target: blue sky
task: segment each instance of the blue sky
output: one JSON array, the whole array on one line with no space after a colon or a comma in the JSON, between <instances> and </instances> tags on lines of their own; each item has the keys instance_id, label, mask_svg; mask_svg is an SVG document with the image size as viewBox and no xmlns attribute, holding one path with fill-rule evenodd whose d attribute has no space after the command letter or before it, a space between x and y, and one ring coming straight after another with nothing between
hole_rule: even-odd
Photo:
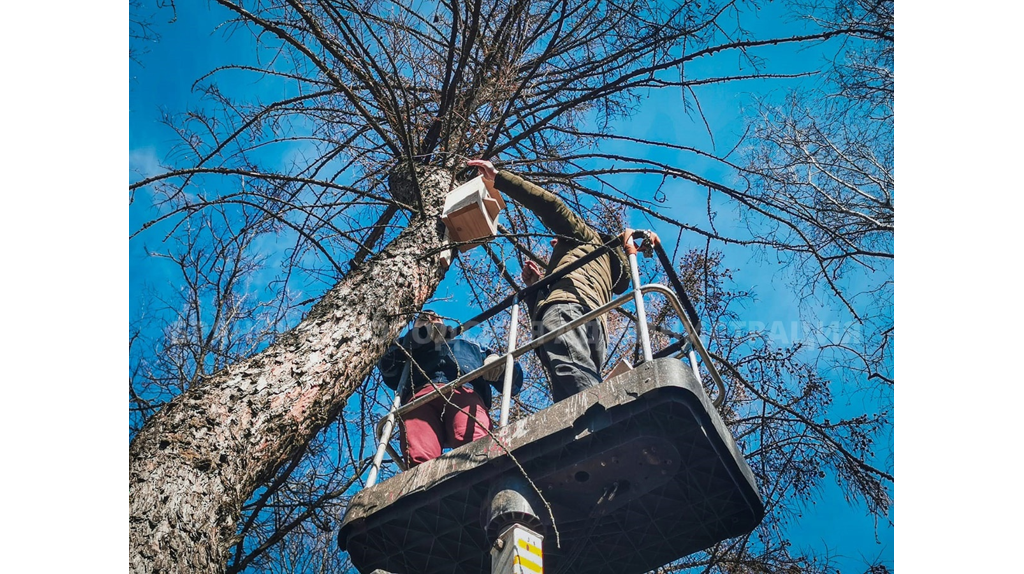
<instances>
[{"instance_id":1,"label":"blue sky","mask_svg":"<svg viewBox=\"0 0 1024 574\"><path fill-rule=\"evenodd\" d=\"M979 2L899 2L897 132L900 190L896 307L900 334L899 375L900 565L922 572L1011 570L1020 566L1014 554L1024 507L1009 445L1021 433L1016 412L1024 399L1024 382L1015 367L1024 312L1019 285L1020 213L1024 212L1024 191L1012 171L1024 154L1024 110L1019 103L1020 33L1023 5L983 0ZM129 276L128 295L152 267L133 256L137 242L129 242L128 270L123 267L123 238L116 237L124 204L117 192L125 158L114 151L124 110L122 24L112 3L12 3L5 13L8 28L0 41L6 49L4 231L7 246L9 343L3 424L9 464L5 485L12 494L7 508L20 525L7 535L9 568L38 569L42 556L53 569L76 570L84 564L124 568L124 385L123 322L113 311L125 271ZM147 81L163 77L169 90L141 98L138 67L129 63L129 151L151 147L160 154L172 137L155 129L156 105L169 102L179 79L193 81L180 65L197 59L192 41L214 60L225 48L219 40L208 44L210 20L194 36L165 29L164 38L186 38L185 45L170 43L148 64ZM44 532L52 531L56 516L76 534L62 539L60 553ZM179 29L196 22L182 12Z\"/></svg>"},{"instance_id":2,"label":"blue sky","mask_svg":"<svg viewBox=\"0 0 1024 574\"><path fill-rule=\"evenodd\" d=\"M198 97L189 88L202 73L224 63L251 60L252 44L247 33L240 33L226 39L224 33L212 31L227 12L213 4L208 7L179 4L176 23L166 24L171 12L165 9L155 13L161 38L148 46L148 52L140 55L141 64L129 65L129 158L130 180L153 173L176 141L176 136L160 122L162 112L181 112ZM699 144L709 151L730 150L742 128L740 108L750 101L746 90L762 92L765 85L751 82L724 87L709 87L699 92L701 103L715 134L715 149L699 121L690 121L676 113L678 98L663 92L646 101L641 112L626 125L617 126L622 132L641 137L659 137L684 132L686 144ZM865 558L883 557L891 566L893 557L893 530L881 524L876 539L873 520L848 505L836 487L826 484L824 495L806 512L794 538L796 544L819 549L824 545L838 554L835 564L844 572L856 571ZM737 270L735 280L737 287L757 291L758 303L744 311L743 321L763 323L768 329L777 322L788 330L800 320L797 303L785 282L784 272L753 261L747 251L726 245L726 266ZM158 248L163 235L159 225L140 239L129 242L129 299L130 317L139 312L140 292L147 285L159 288L171 281L172 268L145 255L145 247ZM705 191L679 180L666 186L673 216L689 221L700 222L704 209ZM779 47L772 56L773 68L796 72L815 67L807 59L821 57L819 52L806 53ZM146 203L146 191L142 191L129 210L130 230L152 215ZM716 198L717 223L722 229L738 228L741 223L735 213ZM459 299L459 290L454 284L454 273L438 289L438 296ZM651 158L672 163L693 162L692 156L662 152L663 156ZM452 302L452 315L466 320L477 312ZM716 171L724 184L726 172L707 164L703 170L696 161L695 171L714 176ZM844 315L823 308L821 319L845 321ZM266 84L234 87L238 89L274 90ZM631 224L640 227L650 226L632 213ZM691 246L704 246L700 238L690 237ZM771 27L773 18L766 16L761 23ZM782 90L792 82L780 82L775 89Z\"/></svg>"}]
</instances>

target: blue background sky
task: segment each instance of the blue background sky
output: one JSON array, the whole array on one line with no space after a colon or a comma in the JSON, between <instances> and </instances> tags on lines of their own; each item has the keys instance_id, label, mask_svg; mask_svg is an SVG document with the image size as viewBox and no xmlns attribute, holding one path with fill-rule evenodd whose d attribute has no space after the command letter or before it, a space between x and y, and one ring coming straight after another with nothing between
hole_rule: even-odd
<instances>
[{"instance_id":1,"label":"blue background sky","mask_svg":"<svg viewBox=\"0 0 1024 574\"><path fill-rule=\"evenodd\" d=\"M901 199L898 230L897 303L900 344L898 367L900 536L897 563L916 572L1014 570L1023 504L1014 463L1024 385L1014 360L1020 353L1019 327L1024 321L1019 276L1022 185L1013 170L1024 156L1019 82L1021 5L985 0L966 4L959 2L898 3L897 65L899 69L897 130ZM126 485L124 383L124 318L114 312L129 274L129 300L142 263L130 253L127 270L123 258L123 158L117 141L125 106L129 107L130 152L153 122L135 123L139 72L130 62L128 103L124 99L123 3L14 3L4 9L7 28L0 41L5 54L4 225L0 230L7 246L6 320L4 416L0 420L6 456L7 517L4 566L14 571L123 569L127 526L124 516ZM196 57L167 51L159 58L170 63ZM156 133L154 141L166 143L171 139Z\"/></svg>"},{"instance_id":2,"label":"blue background sky","mask_svg":"<svg viewBox=\"0 0 1024 574\"><path fill-rule=\"evenodd\" d=\"M1024 156L1024 117L1020 103L1020 28L1024 5L985 0L977 2L898 2L897 65L898 69L897 136L900 194L896 308L900 334L898 369L900 534L897 563L916 572L1009 571L1019 569L1020 518L1024 512L1015 452L1024 387L1015 359L1020 355L1019 326L1024 323L1019 272L1024 189L1014 170ZM127 269L123 258L124 158L118 140L125 106L129 107L129 150L144 147L141 130L152 130L152 120L136 123L140 72L130 63L127 103L124 88L123 3L14 3L5 8L4 55L4 224L0 229L6 246L4 415L0 420L5 450L6 517L4 569L14 571L122 570L124 561L126 479L124 385L124 317L115 313L127 274L129 300L141 262L130 254ZM195 60L196 54L175 54L172 47L159 58L167 63ZM172 138L155 133L154 142L167 144Z\"/></svg>"},{"instance_id":3,"label":"blue background sky","mask_svg":"<svg viewBox=\"0 0 1024 574\"><path fill-rule=\"evenodd\" d=\"M214 29L229 14L214 3L209 6L178 3L176 22L168 24L169 10L154 11L160 40L149 44L129 68L129 180L159 172L158 164L177 142L176 135L161 123L162 112L179 113L199 97L191 91L192 83L204 73L222 64L252 61L253 45L247 32L229 36ZM678 114L678 92L663 89L645 101L642 111L617 130L626 135L670 141L676 137L689 145L720 153L731 149L743 127L741 110L751 104L749 90L764 93L765 83L746 82L704 89L697 93L714 134L714 147L702 124ZM835 483L827 482L822 495L790 530L794 544L821 552L826 548L841 572L863 571L863 563L880 557L892 568L894 548L893 529L880 522L876 536L874 521L864 511L849 507ZM755 291L759 300L740 314L743 321L763 323L768 330L777 324L789 334L801 318L791 291L782 272L752 260L748 249L717 246L726 253L725 266L735 270L735 287ZM144 254L147 247L160 249L160 227L129 243L129 318L137 316L142 288L166 285L175 269ZM696 223L703 221L705 191L677 179L666 187L673 217ZM773 70L793 73L815 68L829 51L780 48L770 53ZM686 167L727 184L724 171L712 165L695 166L691 156L662 151L650 158ZM717 225L728 235L728 230L742 225L735 212L716 197ZM134 230L153 214L142 194L129 209L129 229ZM458 301L465 300L452 272L438 290L437 297ZM477 310L453 303L434 306L459 319L469 319ZM277 88L267 81L256 84L231 86L273 95ZM883 459L890 455L891 437L881 437L877 455ZM849 318L822 308L822 321L845 321ZM834 418L861 407L845 408L841 396L836 399ZM768 9L759 24L771 30L776 18ZM648 228L653 224L628 213L631 225ZM779 81L770 88L780 93L795 81ZM701 238L691 237L692 247L704 247ZM647 184L639 178L625 188ZM662 235L675 239L675 232Z\"/></svg>"}]
</instances>

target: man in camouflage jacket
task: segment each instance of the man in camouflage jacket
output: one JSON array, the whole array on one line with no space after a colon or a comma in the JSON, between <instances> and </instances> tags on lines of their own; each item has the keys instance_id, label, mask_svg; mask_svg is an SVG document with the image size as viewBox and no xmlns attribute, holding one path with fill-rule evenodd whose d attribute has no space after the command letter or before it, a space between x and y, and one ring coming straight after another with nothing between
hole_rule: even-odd
<instances>
[{"instance_id":1,"label":"man in camouflage jacket","mask_svg":"<svg viewBox=\"0 0 1024 574\"><path fill-rule=\"evenodd\" d=\"M638 248L632 239L633 230L627 228L621 236L621 245L559 279L528 303L536 337L542 336L609 302L613 293L622 294L629 285L628 268L623 249L636 254ZM552 242L553 251L546 269L542 271L534 261L527 261L521 277L529 285L587 255L608 241L611 237L603 237L572 211L555 195L509 172L496 170L491 161L469 160L466 165L475 167L495 188L535 214L544 226L557 236ZM561 335L538 349L538 355L549 375L553 400L557 402L601 382L601 374L607 351L607 327L605 317L601 316ZM651 249L659 239L652 233L641 249Z\"/></svg>"}]
</instances>

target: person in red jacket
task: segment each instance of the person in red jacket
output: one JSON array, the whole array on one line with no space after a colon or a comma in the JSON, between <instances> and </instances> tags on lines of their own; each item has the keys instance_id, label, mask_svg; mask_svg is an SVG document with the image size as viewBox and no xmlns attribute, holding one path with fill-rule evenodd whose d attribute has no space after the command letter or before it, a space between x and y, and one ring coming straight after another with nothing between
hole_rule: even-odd
<instances>
[{"instance_id":1,"label":"person in red jacket","mask_svg":"<svg viewBox=\"0 0 1024 574\"><path fill-rule=\"evenodd\" d=\"M409 331L392 344L377 364L386 385L396 390L411 355L410 373L402 392L402 404L407 403L498 358L497 354L470 341L452 336L452 331L434 311L423 311ZM500 391L503 387L503 369L497 365L482 377L466 383L454 391L448 399L439 396L402 417L400 437L402 452L411 468L441 455L444 447L454 448L486 436L490 428L491 386ZM513 372L512 395L518 395L523 383L523 370L516 361Z\"/></svg>"}]
</instances>

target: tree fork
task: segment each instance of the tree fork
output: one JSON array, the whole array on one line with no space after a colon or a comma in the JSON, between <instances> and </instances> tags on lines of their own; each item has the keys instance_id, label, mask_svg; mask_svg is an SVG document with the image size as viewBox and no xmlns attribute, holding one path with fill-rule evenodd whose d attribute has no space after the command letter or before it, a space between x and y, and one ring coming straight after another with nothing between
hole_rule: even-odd
<instances>
[{"instance_id":1,"label":"tree fork","mask_svg":"<svg viewBox=\"0 0 1024 574\"><path fill-rule=\"evenodd\" d=\"M345 276L310 311L306 318L259 354L205 378L167 404L148 420L129 445L129 567L134 574L221 573L226 569L244 502L302 449L326 425L373 368L387 346L433 294L444 275L439 254L445 243L439 214L453 177L448 171L416 169L417 181L409 181L409 169L397 169L390 182L392 187L403 184L419 190L426 213L420 215L379 254Z\"/></svg>"}]
</instances>

